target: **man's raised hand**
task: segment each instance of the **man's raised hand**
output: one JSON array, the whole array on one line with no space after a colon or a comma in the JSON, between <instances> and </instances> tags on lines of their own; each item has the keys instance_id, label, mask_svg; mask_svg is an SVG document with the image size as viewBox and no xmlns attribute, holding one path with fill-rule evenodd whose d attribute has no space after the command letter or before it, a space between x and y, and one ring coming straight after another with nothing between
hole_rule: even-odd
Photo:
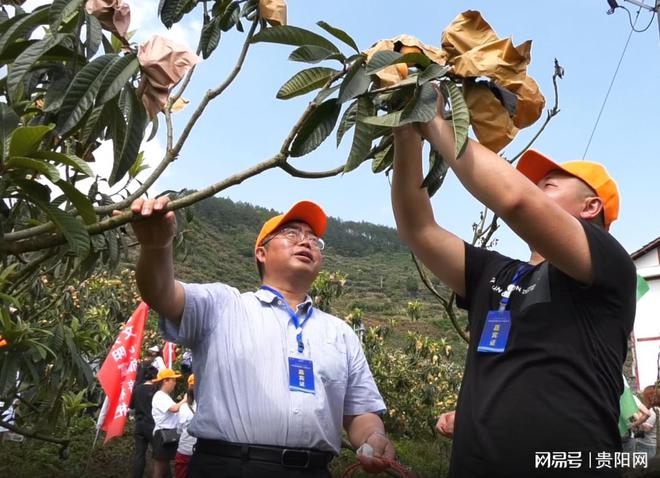
<instances>
[{"instance_id":1,"label":"man's raised hand","mask_svg":"<svg viewBox=\"0 0 660 478\"><path fill-rule=\"evenodd\" d=\"M137 199L131 204L130 208L134 216L131 224L136 237L142 248L164 248L170 246L176 233L177 226L174 212L166 210L169 200L168 196L163 196L156 199L149 199L141 198ZM121 211L113 211L113 216L120 215Z\"/></svg>"}]
</instances>

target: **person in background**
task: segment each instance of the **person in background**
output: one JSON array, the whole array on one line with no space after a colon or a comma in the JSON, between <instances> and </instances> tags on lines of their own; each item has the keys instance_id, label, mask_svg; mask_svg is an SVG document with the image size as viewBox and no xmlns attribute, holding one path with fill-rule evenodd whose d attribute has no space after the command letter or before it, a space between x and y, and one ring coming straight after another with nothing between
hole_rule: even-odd
<instances>
[{"instance_id":1,"label":"person in background","mask_svg":"<svg viewBox=\"0 0 660 478\"><path fill-rule=\"evenodd\" d=\"M148 350L151 360L151 365L157 369L157 372L167 368L163 358L161 349L157 346L151 346Z\"/></svg>"},{"instance_id":2,"label":"person in background","mask_svg":"<svg viewBox=\"0 0 660 478\"><path fill-rule=\"evenodd\" d=\"M178 442L167 442L166 433L178 432L178 412L181 406L187 402L185 398L177 403L170 396L176 386L176 379L182 376L167 368L158 372L157 378L153 381L157 384L158 389L155 393L152 400L152 414L154 422L154 431L152 445L154 464L154 478L168 478L170 474L169 464L171 460L175 458Z\"/></svg>"},{"instance_id":3,"label":"person in background","mask_svg":"<svg viewBox=\"0 0 660 478\"><path fill-rule=\"evenodd\" d=\"M133 478L142 478L144 473L145 465L145 458L148 447L151 445L153 436L154 422L152 415L152 400L157 388L153 381L157 375L157 370L150 366L144 370L143 379L143 383L135 384L132 395L130 408L134 410L135 417L134 442Z\"/></svg>"},{"instance_id":4,"label":"person in background","mask_svg":"<svg viewBox=\"0 0 660 478\"><path fill-rule=\"evenodd\" d=\"M188 433L188 426L197 410L197 404L195 400L195 393L194 389L195 381L195 376L193 374L188 377L188 387L186 397L186 401L179 410L179 425L180 437L175 460L175 478L188 478L188 468L193 452L193 448L196 442L196 438L192 436Z\"/></svg>"},{"instance_id":5,"label":"person in background","mask_svg":"<svg viewBox=\"0 0 660 478\"><path fill-rule=\"evenodd\" d=\"M184 375L189 375L193 373L193 360L192 351L187 349L183 352L181 364L181 370Z\"/></svg>"},{"instance_id":6,"label":"person in background","mask_svg":"<svg viewBox=\"0 0 660 478\"><path fill-rule=\"evenodd\" d=\"M658 404L656 398L656 387L653 385L645 388L642 393L642 402L648 411L648 416L645 420L634 423L632 429L635 434L636 447L635 451L646 453L649 459L653 458L656 454L658 429Z\"/></svg>"}]
</instances>

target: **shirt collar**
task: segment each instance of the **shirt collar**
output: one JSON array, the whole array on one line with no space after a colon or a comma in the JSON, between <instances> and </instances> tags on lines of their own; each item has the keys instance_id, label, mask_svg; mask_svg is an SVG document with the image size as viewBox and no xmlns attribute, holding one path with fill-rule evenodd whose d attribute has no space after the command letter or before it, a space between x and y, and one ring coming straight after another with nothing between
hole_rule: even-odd
<instances>
[{"instance_id":1,"label":"shirt collar","mask_svg":"<svg viewBox=\"0 0 660 478\"><path fill-rule=\"evenodd\" d=\"M279 298L274 294L270 291L265 289L258 289L255 293L255 295L261 302L269 304L273 304L277 302ZM312 299L310 295L306 295L305 299L302 304L298 304L298 307L305 311L312 306Z\"/></svg>"}]
</instances>

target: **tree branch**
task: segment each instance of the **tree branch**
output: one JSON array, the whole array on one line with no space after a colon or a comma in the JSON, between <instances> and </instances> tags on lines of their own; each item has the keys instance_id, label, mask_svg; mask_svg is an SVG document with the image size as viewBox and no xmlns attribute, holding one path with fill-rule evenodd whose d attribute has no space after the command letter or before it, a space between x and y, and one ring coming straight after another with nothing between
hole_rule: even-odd
<instances>
[{"instance_id":1,"label":"tree branch","mask_svg":"<svg viewBox=\"0 0 660 478\"><path fill-rule=\"evenodd\" d=\"M426 273L419 262L414 253L411 252L411 256L413 261L422 280L425 285L429 290L441 303L445 308L448 302L437 290L433 285L429 279Z\"/></svg>"},{"instance_id":2,"label":"tree branch","mask_svg":"<svg viewBox=\"0 0 660 478\"><path fill-rule=\"evenodd\" d=\"M0 420L0 426L1 426L10 430L25 437L31 438L43 441L54 443L61 445L65 447L68 446L71 440L69 439L64 439L43 435L38 433L23 429L11 423L9 423L3 420Z\"/></svg>"},{"instance_id":3,"label":"tree branch","mask_svg":"<svg viewBox=\"0 0 660 478\"><path fill-rule=\"evenodd\" d=\"M194 64L186 74L180 88L175 95L171 96L168 102L166 109L171 111L171 108L181 97L184 92L187 88L189 84L196 67ZM199 55L199 50L198 53Z\"/></svg>"},{"instance_id":4,"label":"tree branch","mask_svg":"<svg viewBox=\"0 0 660 478\"><path fill-rule=\"evenodd\" d=\"M241 172L228 177L223 180L194 193L168 203L167 211L173 211L188 206L213 195L224 189L242 182L247 179L279 165L282 159L279 154L271 158ZM0 252L16 255L21 253L39 250L66 243L66 239L59 231L51 234L39 236L11 243L4 242L0 243ZM99 234L118 227L131 221L133 217L133 213L129 211L120 215L111 217L85 227L90 235Z\"/></svg>"},{"instance_id":5,"label":"tree branch","mask_svg":"<svg viewBox=\"0 0 660 478\"><path fill-rule=\"evenodd\" d=\"M469 343L469 338L465 332L458 323L458 320L454 311L453 306L455 299L455 293L452 292L448 300L443 297L432 284L415 255L411 252L411 256L421 278L424 284L427 288L436 298L442 305L446 312L452 324L459 335L466 343Z\"/></svg>"},{"instance_id":6,"label":"tree branch","mask_svg":"<svg viewBox=\"0 0 660 478\"><path fill-rule=\"evenodd\" d=\"M520 156L528 149L529 149L542 133L552 118L560 112L559 106L557 78L562 79L564 74L564 70L559 63L557 59L555 59L554 72L552 77L555 101L553 107L549 110L547 112L546 118L538 131L521 151L508 162L512 164L519 159Z\"/></svg>"},{"instance_id":7,"label":"tree branch","mask_svg":"<svg viewBox=\"0 0 660 478\"><path fill-rule=\"evenodd\" d=\"M279 167L294 177L304 178L311 179L317 179L330 177L335 176L343 172L345 165L339 166L331 170L318 172L310 172L302 171L294 167L286 162L284 162L279 165Z\"/></svg>"},{"instance_id":8,"label":"tree branch","mask_svg":"<svg viewBox=\"0 0 660 478\"><path fill-rule=\"evenodd\" d=\"M165 117L166 125L166 151L168 152L172 150L173 140L173 128L171 112L169 108L170 107L166 107L163 112Z\"/></svg>"}]
</instances>

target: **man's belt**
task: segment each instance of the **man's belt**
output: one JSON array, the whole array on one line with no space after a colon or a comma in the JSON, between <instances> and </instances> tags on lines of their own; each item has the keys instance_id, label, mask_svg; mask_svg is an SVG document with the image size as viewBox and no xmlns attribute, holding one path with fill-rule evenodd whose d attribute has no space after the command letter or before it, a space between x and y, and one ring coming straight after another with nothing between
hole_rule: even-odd
<instances>
[{"instance_id":1,"label":"man's belt","mask_svg":"<svg viewBox=\"0 0 660 478\"><path fill-rule=\"evenodd\" d=\"M235 443L218 440L211 440L198 438L194 449L196 453L235 458L273 463L290 468L325 468L335 456L331 453L313 449L295 448Z\"/></svg>"}]
</instances>

